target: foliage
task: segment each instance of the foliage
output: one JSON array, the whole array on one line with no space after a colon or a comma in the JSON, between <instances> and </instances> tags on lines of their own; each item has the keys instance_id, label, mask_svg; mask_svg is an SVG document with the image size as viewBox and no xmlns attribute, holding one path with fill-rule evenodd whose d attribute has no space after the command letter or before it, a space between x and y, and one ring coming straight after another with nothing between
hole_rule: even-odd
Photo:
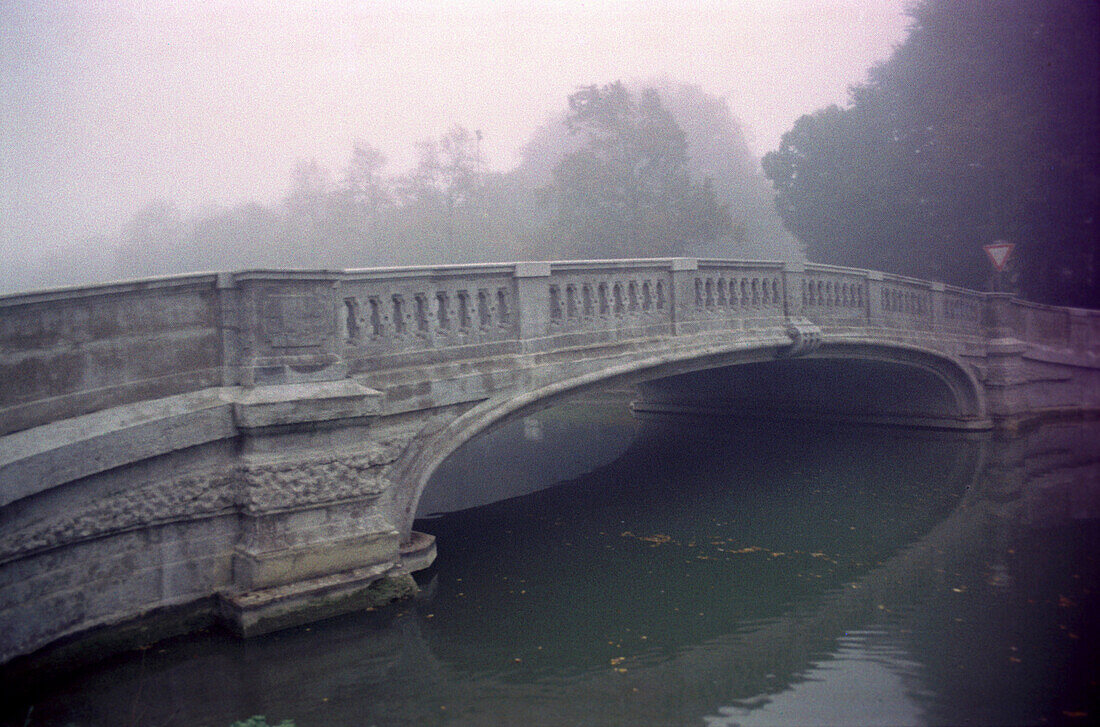
<instances>
[{"instance_id":1,"label":"foliage","mask_svg":"<svg viewBox=\"0 0 1100 727\"><path fill-rule=\"evenodd\" d=\"M570 98L569 109L552 118L532 136L518 167L506 173L486 172L481 133L456 124L439 137L419 141L415 167L403 173L389 172L385 155L366 141L355 143L345 164L334 173L315 160L299 160L290 176L288 192L279 203L204 209L186 216L171 202L154 201L138 212L117 238L100 240L76 266L72 259L45 259L40 268L53 274L36 285L74 284L195 271L284 267L313 269L397 265L485 262L497 260L667 255L789 257L799 254L779 222L762 176L724 99L711 97L695 86L666 83L633 91L620 84L582 88Z\"/></svg>"},{"instance_id":2,"label":"foliage","mask_svg":"<svg viewBox=\"0 0 1100 727\"><path fill-rule=\"evenodd\" d=\"M714 240L731 229L729 213L718 203L711 182L694 180L687 169L687 139L654 89L644 89L637 100L620 82L601 87L587 86L570 95L566 124L571 133L585 140L582 147L565 155L553 170L553 182L544 190L544 199L555 210L559 231L586 257L656 256L682 254L691 243Z\"/></svg>"},{"instance_id":3,"label":"foliage","mask_svg":"<svg viewBox=\"0 0 1100 727\"><path fill-rule=\"evenodd\" d=\"M885 63L871 70L867 82L852 89L850 106L824 108L800 119L762 163L778 194L778 210L788 228L807 245L811 258L824 262L871 267L978 288L985 286L990 269L980 246L1001 238L1017 243L1014 282L1031 299L1082 305L1100 305L1100 278L1096 226L1100 186L1097 34L1100 29L1100 5L1072 0L980 2L924 0L909 10L913 22L906 40Z\"/></svg>"}]
</instances>

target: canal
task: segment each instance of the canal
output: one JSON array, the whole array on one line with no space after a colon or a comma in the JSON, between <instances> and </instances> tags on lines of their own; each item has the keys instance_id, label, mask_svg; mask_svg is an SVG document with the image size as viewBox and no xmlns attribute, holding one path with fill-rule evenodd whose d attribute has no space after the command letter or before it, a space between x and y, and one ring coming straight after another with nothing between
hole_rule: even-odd
<instances>
[{"instance_id":1,"label":"canal","mask_svg":"<svg viewBox=\"0 0 1100 727\"><path fill-rule=\"evenodd\" d=\"M567 725L1084 724L1096 719L1100 542L1100 429L1096 422L1048 423L1015 435L967 434L760 420L638 419L630 413L627 394L574 400L506 424L461 448L440 468L421 501L417 529L437 535L440 558L418 577L423 593L414 601L242 641L216 629L147 646L46 683L9 701L2 718L12 725L227 725L254 715L298 725Z\"/></svg>"}]
</instances>

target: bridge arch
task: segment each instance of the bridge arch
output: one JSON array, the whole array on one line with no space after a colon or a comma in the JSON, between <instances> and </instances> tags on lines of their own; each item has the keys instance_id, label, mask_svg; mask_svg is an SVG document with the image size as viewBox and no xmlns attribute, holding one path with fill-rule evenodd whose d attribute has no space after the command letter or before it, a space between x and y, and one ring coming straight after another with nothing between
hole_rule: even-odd
<instances>
[{"instance_id":1,"label":"bridge arch","mask_svg":"<svg viewBox=\"0 0 1100 727\"><path fill-rule=\"evenodd\" d=\"M673 259L537 262L351 270L260 270L183 276L0 297L0 518L5 524L0 554L0 608L17 627L0 633L0 663L76 632L159 607L217 596L224 617L245 634L345 607L378 578L399 581L434 558L434 544L409 538L412 518L428 477L455 448L492 425L589 387L641 383L651 404L744 409L743 393L765 381L792 404L813 403L828 417L881 416L884 401L900 424L926 414L925 425L1014 427L1031 418L1100 410L1100 312L1054 307L873 271L803 262ZM117 548L143 560L120 577L97 564L122 562ZM182 564L177 546L146 548L140 539L167 535L189 546ZM27 601L20 574L42 578L41 598ZM893 398L855 406L865 389L894 391ZM847 397L847 412L824 406ZM694 402L703 384L713 393Z\"/></svg>"},{"instance_id":2,"label":"bridge arch","mask_svg":"<svg viewBox=\"0 0 1100 727\"><path fill-rule=\"evenodd\" d=\"M543 382L517 395L510 392L487 398L411 447L390 473L394 486L394 514L403 538L408 538L421 496L437 468L462 445L493 427L547 407L567 397L590 390L619 385L639 385L644 393L638 409L665 413L772 414L952 429L986 429L991 426L984 390L969 367L953 356L911 345L860 342L826 344L806 356L788 357L789 344L703 346L671 355L659 355L576 376ZM807 406L773 407L778 388L806 385L807 376L825 377L842 375L843 379L831 395L803 398ZM866 390L887 386L892 378L901 387L888 400L919 405L908 409L874 410L875 402L865 398L852 406L826 406L859 392L861 383ZM759 398L729 396L746 387L747 379L762 372L775 372L766 391ZM915 402L912 397L919 392L921 399Z\"/></svg>"}]
</instances>

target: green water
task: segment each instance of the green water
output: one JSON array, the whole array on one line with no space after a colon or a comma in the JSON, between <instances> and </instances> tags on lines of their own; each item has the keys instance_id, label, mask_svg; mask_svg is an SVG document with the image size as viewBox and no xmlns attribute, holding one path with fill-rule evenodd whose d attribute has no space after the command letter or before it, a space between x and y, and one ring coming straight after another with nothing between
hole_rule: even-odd
<instances>
[{"instance_id":1,"label":"green water","mask_svg":"<svg viewBox=\"0 0 1100 727\"><path fill-rule=\"evenodd\" d=\"M419 521L416 527L438 536L439 561L417 577L424 591L418 600L384 612L358 613L244 642L217 631L157 644L46 685L33 698L28 725L225 725L254 714L309 725L493 725L1086 724L1097 717L1097 566L1100 552L1100 458L1096 424L1048 425L1010 440L912 431L756 422L634 422L619 400L573 403L503 427L457 453L426 492L421 512L437 512L449 503L518 495L499 502ZM12 723L22 725L30 704L9 708Z\"/></svg>"}]
</instances>

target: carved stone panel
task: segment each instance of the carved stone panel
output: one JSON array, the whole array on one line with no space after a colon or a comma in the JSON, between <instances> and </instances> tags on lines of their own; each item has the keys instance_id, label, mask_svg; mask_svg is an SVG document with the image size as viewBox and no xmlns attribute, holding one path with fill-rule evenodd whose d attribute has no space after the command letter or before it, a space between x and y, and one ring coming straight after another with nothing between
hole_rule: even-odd
<instances>
[{"instance_id":1,"label":"carved stone panel","mask_svg":"<svg viewBox=\"0 0 1100 727\"><path fill-rule=\"evenodd\" d=\"M262 324L265 337L271 346L277 348L314 348L322 345L331 332L333 317L333 313L329 302L315 295L291 294L270 294L263 300L262 315Z\"/></svg>"}]
</instances>

